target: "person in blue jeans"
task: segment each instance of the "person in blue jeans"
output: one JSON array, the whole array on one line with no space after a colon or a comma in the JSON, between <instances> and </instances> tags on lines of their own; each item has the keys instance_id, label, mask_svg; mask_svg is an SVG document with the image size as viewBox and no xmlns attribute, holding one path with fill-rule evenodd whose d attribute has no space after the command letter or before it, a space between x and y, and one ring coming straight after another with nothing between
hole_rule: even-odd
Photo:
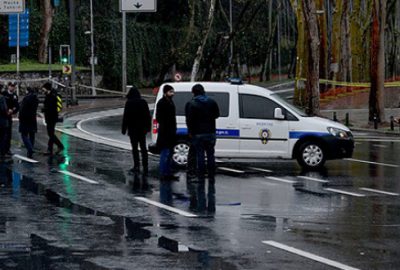
<instances>
[{"instance_id":1,"label":"person in blue jeans","mask_svg":"<svg viewBox=\"0 0 400 270\"><path fill-rule=\"evenodd\" d=\"M176 133L177 129L176 118L176 112L175 105L173 101L174 91L173 87L169 85L165 85L162 90L163 90L163 97L159 101L156 106L156 119L158 123L158 135L156 144L160 151L160 161L159 165L160 175L161 180L176 180L177 178L173 175L171 171L172 159L173 148L176 143Z\"/></svg>"},{"instance_id":2,"label":"person in blue jeans","mask_svg":"<svg viewBox=\"0 0 400 270\"><path fill-rule=\"evenodd\" d=\"M193 99L186 104L185 110L186 120L189 136L192 140L192 144L195 150L197 163L197 172L198 180L201 182L205 180L205 168L207 168L209 180L214 181L215 171L215 157L216 131L216 119L220 116L218 104L211 98L206 95L204 88L201 84L195 84L192 88ZM207 156L207 167L205 163L205 153Z\"/></svg>"}]
</instances>

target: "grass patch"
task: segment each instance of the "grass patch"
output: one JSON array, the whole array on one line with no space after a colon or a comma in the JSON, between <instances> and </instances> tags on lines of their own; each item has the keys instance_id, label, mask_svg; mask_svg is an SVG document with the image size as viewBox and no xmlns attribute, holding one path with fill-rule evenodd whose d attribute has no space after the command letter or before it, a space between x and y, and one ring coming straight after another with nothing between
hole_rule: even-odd
<instances>
[{"instance_id":1,"label":"grass patch","mask_svg":"<svg viewBox=\"0 0 400 270\"><path fill-rule=\"evenodd\" d=\"M49 69L49 65L47 64L42 64L37 62L27 61L23 61L21 62L20 63L20 72L41 72L48 71ZM16 72L17 66L16 64L0 64L0 72ZM64 65L58 64L52 64L51 67L52 72L61 72L62 70L62 66ZM91 69L88 67L78 66L75 68L79 71L88 71Z\"/></svg>"}]
</instances>

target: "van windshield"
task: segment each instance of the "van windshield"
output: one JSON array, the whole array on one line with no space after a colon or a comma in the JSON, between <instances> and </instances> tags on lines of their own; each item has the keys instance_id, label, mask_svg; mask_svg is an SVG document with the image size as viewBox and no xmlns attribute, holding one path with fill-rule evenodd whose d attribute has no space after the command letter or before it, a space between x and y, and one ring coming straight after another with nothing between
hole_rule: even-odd
<instances>
[{"instance_id":1,"label":"van windshield","mask_svg":"<svg viewBox=\"0 0 400 270\"><path fill-rule=\"evenodd\" d=\"M300 116L304 117L308 117L308 115L301 109L297 107L292 104L288 103L287 101L277 94L271 94L271 97L290 110L294 112Z\"/></svg>"}]
</instances>

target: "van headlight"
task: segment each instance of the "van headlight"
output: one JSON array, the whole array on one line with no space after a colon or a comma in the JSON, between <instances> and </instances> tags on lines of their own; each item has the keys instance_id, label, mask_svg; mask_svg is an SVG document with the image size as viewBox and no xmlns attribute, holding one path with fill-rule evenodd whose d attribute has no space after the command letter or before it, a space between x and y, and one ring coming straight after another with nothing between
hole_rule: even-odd
<instances>
[{"instance_id":1,"label":"van headlight","mask_svg":"<svg viewBox=\"0 0 400 270\"><path fill-rule=\"evenodd\" d=\"M327 129L330 134L336 137L343 139L348 139L349 137L348 133L344 130L332 127L328 127Z\"/></svg>"}]
</instances>

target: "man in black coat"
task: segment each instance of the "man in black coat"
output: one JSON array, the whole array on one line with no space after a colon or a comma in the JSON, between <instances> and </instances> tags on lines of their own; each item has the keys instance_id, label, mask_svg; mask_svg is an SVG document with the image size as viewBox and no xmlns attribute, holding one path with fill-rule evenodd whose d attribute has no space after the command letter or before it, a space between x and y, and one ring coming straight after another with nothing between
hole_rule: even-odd
<instances>
[{"instance_id":1,"label":"man in black coat","mask_svg":"<svg viewBox=\"0 0 400 270\"><path fill-rule=\"evenodd\" d=\"M139 158L138 143L140 146L141 154L142 158L143 170L143 174L147 176L148 170L148 154L146 146L146 135L151 129L151 117L148 105L146 101L142 99L140 94L137 88L133 86L127 95L127 100L125 106L123 117L122 126L122 134L126 134L127 130L131 142L134 165L133 169L130 170L135 173L140 171L140 162Z\"/></svg>"},{"instance_id":2,"label":"man in black coat","mask_svg":"<svg viewBox=\"0 0 400 270\"><path fill-rule=\"evenodd\" d=\"M171 171L173 148L176 143L176 133L177 129L176 120L176 112L175 105L173 101L174 91L173 87L169 85L165 85L163 89L163 97L159 101L156 106L156 119L158 123L158 128L157 147L161 150L160 155L160 176L162 180L173 180L176 178L172 175Z\"/></svg>"},{"instance_id":3,"label":"man in black coat","mask_svg":"<svg viewBox=\"0 0 400 270\"><path fill-rule=\"evenodd\" d=\"M44 115L46 123L48 136L49 137L47 150L46 155L53 155L53 145L56 144L58 148L56 154L60 153L64 148L63 144L60 141L55 134L55 127L58 120L57 99L57 95L56 91L52 88L51 83L47 82L41 87L45 94L45 97L42 111Z\"/></svg>"},{"instance_id":4,"label":"man in black coat","mask_svg":"<svg viewBox=\"0 0 400 270\"><path fill-rule=\"evenodd\" d=\"M27 94L22 101L20 105L19 116L19 132L21 133L21 137L25 146L27 150L27 157L32 159L33 152L33 148L35 141L35 134L37 131L37 120L36 118L39 101L37 96L33 88L27 87Z\"/></svg>"},{"instance_id":5,"label":"man in black coat","mask_svg":"<svg viewBox=\"0 0 400 270\"><path fill-rule=\"evenodd\" d=\"M11 148L12 129L12 125L13 121L12 119L14 114L16 114L19 110L18 96L15 92L16 83L12 82L9 82L8 85L7 89L2 92L2 94L5 98L7 104L8 112L8 123L6 131L5 140L5 151L7 155L12 155L10 148Z\"/></svg>"},{"instance_id":6,"label":"man in black coat","mask_svg":"<svg viewBox=\"0 0 400 270\"><path fill-rule=\"evenodd\" d=\"M192 100L186 104L185 113L189 137L192 137L192 144L196 153L198 181L204 181L205 173L205 152L207 156L207 167L209 178L210 180L214 180L215 170L215 160L214 149L216 142L216 119L220 116L218 104L212 99L207 96L203 87L201 84L197 84L192 87L192 92L194 96Z\"/></svg>"},{"instance_id":7,"label":"man in black coat","mask_svg":"<svg viewBox=\"0 0 400 270\"><path fill-rule=\"evenodd\" d=\"M6 98L2 95L0 95L0 160L1 162L5 161L5 157L6 151L5 147L6 141L6 133L8 125L8 110L6 102ZM0 92L2 89L2 85L0 85Z\"/></svg>"}]
</instances>

